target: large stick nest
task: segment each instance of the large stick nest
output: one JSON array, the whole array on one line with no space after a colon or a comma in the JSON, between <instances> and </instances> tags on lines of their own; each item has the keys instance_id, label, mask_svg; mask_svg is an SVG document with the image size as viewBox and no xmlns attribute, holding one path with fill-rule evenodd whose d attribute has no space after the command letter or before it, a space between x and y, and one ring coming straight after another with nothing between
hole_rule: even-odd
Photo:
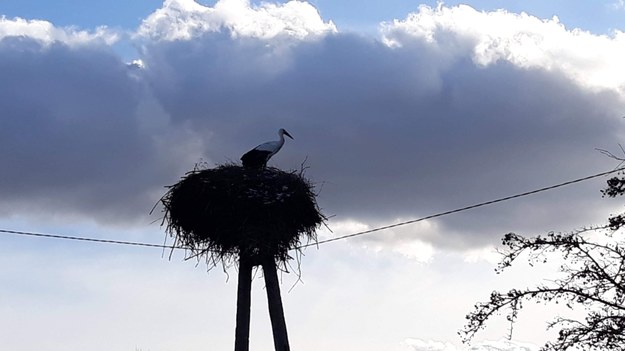
<instances>
[{"instance_id":1,"label":"large stick nest","mask_svg":"<svg viewBox=\"0 0 625 351\"><path fill-rule=\"evenodd\" d=\"M191 250L194 256L206 255L214 263L242 256L259 259L263 257L271 256L278 261L284 262L290 258L288 251L299 247L303 241L316 240L316 230L326 219L321 213L316 202L316 195L310 182L303 176L302 172L287 172L271 167L260 169L249 169L235 165L223 165L210 169L196 169L188 173L177 183L171 186L161 201L164 207L167 232L175 238L176 244Z\"/></svg>"}]
</instances>

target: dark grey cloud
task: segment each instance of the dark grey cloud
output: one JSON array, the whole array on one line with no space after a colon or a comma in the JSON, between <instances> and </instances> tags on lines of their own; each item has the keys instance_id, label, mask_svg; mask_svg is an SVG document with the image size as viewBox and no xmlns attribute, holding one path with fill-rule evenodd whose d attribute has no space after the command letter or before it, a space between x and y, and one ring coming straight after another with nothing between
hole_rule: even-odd
<instances>
[{"instance_id":1,"label":"dark grey cloud","mask_svg":"<svg viewBox=\"0 0 625 351\"><path fill-rule=\"evenodd\" d=\"M210 34L196 41L159 43L145 48L146 78L177 124L188 123L214 133L214 141L205 152L212 161L234 159L258 142L274 138L277 128L286 127L295 137L272 162L282 167L295 168L307 157L310 167L309 174L315 181L325 183L319 200L327 213L339 219L354 219L382 225L398 218L408 219L552 184L614 166L593 149L616 146L622 131L622 121L618 118L622 105L616 93L585 89L558 71L521 68L504 61L486 66L477 65L470 59L470 51L454 57L418 40L407 46L392 49L377 41L350 35L335 35L279 50L263 42L249 39L237 40ZM577 226L596 219L597 212L587 208L600 206L600 181L569 189L447 218L441 223L451 238L429 238L440 243L467 245L491 242L504 231L558 229L555 224ZM175 72L170 79L163 79L163 72Z\"/></svg>"},{"instance_id":2,"label":"dark grey cloud","mask_svg":"<svg viewBox=\"0 0 625 351\"><path fill-rule=\"evenodd\" d=\"M137 113L145 96L143 85L129 74L129 68L107 48L98 45L74 47L58 42L48 45L23 37L6 37L0 40L0 134L0 163L3 168L0 185L0 211L9 214L31 211L35 214L85 215L101 221L133 220L150 210L150 201L155 201L153 192L157 184L174 179L176 159L157 146L156 140L160 136L149 133L152 122L141 121Z\"/></svg>"},{"instance_id":3,"label":"dark grey cloud","mask_svg":"<svg viewBox=\"0 0 625 351\"><path fill-rule=\"evenodd\" d=\"M615 147L622 132L620 96L610 91L584 88L560 71L520 67L504 61L484 66L473 62L468 42L451 54L419 38L393 49L379 41L354 35L334 34L313 40L275 41L233 36L226 32L205 34L192 40L142 42L141 57L145 68L130 68L106 48L85 45L77 48L57 43L48 47L26 39L6 38L0 42L0 105L3 115L0 137L0 161L6 168L0 188L3 213L21 211L36 203L38 211L48 210L88 216L100 221L127 221L145 215L164 188L202 157L212 163L237 161L241 154L260 142L276 138L277 128L285 128L296 137L271 162L283 168L297 168L307 158L308 175L323 188L318 199L325 212L339 220L355 220L375 225L422 216L566 180L614 166L593 149ZM412 235L442 245L462 247L494 243L503 232L565 229L595 221L612 203L600 201L600 181L441 219L436 234L404 230L397 241Z\"/></svg>"}]
</instances>

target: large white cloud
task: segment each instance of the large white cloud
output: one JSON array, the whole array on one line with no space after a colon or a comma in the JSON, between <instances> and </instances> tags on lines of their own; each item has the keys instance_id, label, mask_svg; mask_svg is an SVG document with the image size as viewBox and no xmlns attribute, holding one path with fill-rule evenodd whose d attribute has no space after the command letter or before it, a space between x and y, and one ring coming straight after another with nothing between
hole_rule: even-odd
<instances>
[{"instance_id":1,"label":"large white cloud","mask_svg":"<svg viewBox=\"0 0 625 351\"><path fill-rule=\"evenodd\" d=\"M612 67L611 58L585 62L586 42L592 43L595 57L600 58L621 51L621 35L610 38L565 28L555 21L497 11L483 14L464 6L423 8L403 20L384 26L381 39L338 33L330 21L322 20L312 5L302 2L254 5L244 1L223 0L208 8L191 1L170 0L148 17L138 30L142 67L125 65L102 40L70 49L70 40L48 40L45 45L28 26L0 39L1 104L4 114L1 143L3 162L12 166L5 177L1 207L7 213L14 213L34 204L98 219L131 218L148 210L166 185L201 156L210 162L234 161L249 148L272 137L283 126L295 136L272 162L283 167L297 167L308 156L310 177L324 183L319 204L339 222L352 221L370 227L400 219L409 219L550 184L613 165L595 152L594 147L608 148L620 141L623 99L617 83L596 78ZM519 201L430 221L427 227L407 227L387 235L370 235L366 245L377 248L390 242L396 251L428 261L432 244L462 248L492 245L503 232L515 230L541 231L593 223L602 218L607 207L599 198L600 181ZM284 37L295 39L279 49L272 43L282 43ZM47 32L67 31L50 26Z\"/></svg>"},{"instance_id":2,"label":"large white cloud","mask_svg":"<svg viewBox=\"0 0 625 351\"><path fill-rule=\"evenodd\" d=\"M258 6L251 5L249 0L222 0L217 2L214 7L206 7L192 0L166 0L162 7L145 19L138 31L138 35L155 39L170 40L189 40L207 32L218 32L222 30L229 30L231 35L264 39L270 39L283 36L293 37L299 39L318 36L328 33L336 32L336 28L332 22L324 22L315 8L307 2L292 0L280 5L272 3L264 3Z\"/></svg>"},{"instance_id":3,"label":"large white cloud","mask_svg":"<svg viewBox=\"0 0 625 351\"><path fill-rule=\"evenodd\" d=\"M587 37L606 46L597 46L597 58L620 48L620 40L568 31L558 25L522 14L517 17L502 11L483 14L463 6L450 8L426 8L383 30L385 42L341 33L312 42L302 41L286 50L276 50L264 41L251 38L232 38L227 32L197 35L194 40L147 43L142 54L147 66L143 73L156 95L176 123L187 123L212 134L213 142L207 152L211 160L236 160L247 148L272 137L279 126L289 129L295 137L276 158L276 162L296 168L307 155L314 180L325 182L319 201L330 214L341 220L352 219L372 225L385 224L395 218L413 218L554 183L610 166L610 161L600 157L593 148L615 146L621 135L622 96L612 83L597 85L594 72L611 68L609 63L575 67L580 72L588 71L588 82L564 69L550 69L548 58L561 54L563 64L576 61L555 48L542 65L528 65L519 59L531 46L521 42L505 47L511 54L496 60L475 59L486 41L505 42L523 27L548 36L553 25L573 42L585 43ZM576 226L596 221L602 208L598 193L601 183L583 185L558 197L540 196L431 222L438 229L425 236L429 241L461 247L482 244L505 231L558 229L565 225ZM483 15L504 27L496 31L487 29L465 33L465 28L454 23L469 23ZM410 32L410 27L437 28L435 40ZM593 211L572 205L578 201L592 203ZM422 231L412 228L412 234L421 238ZM584 47L577 47L578 56L586 54ZM576 49L573 44L567 45L567 52ZM401 45L388 45L390 38Z\"/></svg>"},{"instance_id":4,"label":"large white cloud","mask_svg":"<svg viewBox=\"0 0 625 351\"><path fill-rule=\"evenodd\" d=\"M517 14L502 10L491 12L480 12L466 5L445 8L442 4L435 8L422 5L418 12L410 14L406 19L393 21L382 26L385 42L392 46L409 45L416 38L426 41L446 55L455 56L463 56L470 54L473 60L480 65L487 66L501 60L510 62L521 68L540 68L548 70L559 70L571 77L579 84L597 88L612 88L625 93L625 68L622 63L625 59L625 33L616 29L611 36L594 34L580 29L568 29L555 17L545 20L523 13Z\"/></svg>"}]
</instances>

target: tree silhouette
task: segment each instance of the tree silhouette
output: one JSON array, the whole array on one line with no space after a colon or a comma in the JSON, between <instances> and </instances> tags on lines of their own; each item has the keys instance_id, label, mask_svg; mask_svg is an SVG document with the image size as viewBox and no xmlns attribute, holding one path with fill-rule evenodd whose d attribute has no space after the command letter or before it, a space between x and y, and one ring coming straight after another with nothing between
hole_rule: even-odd
<instances>
[{"instance_id":1,"label":"tree silhouette","mask_svg":"<svg viewBox=\"0 0 625 351\"><path fill-rule=\"evenodd\" d=\"M476 304L473 311L467 315L468 322L460 333L463 341L468 342L485 324L489 318L501 312L505 312L508 320L513 325L524 302L531 301L539 303L564 303L569 309L581 306L586 315L582 318L569 318L557 317L548 324L548 328L555 328L559 330L556 340L550 341L543 346L542 350L625 350L625 237L618 230L625 225L625 215L619 214L609 218L606 225L599 227L592 227L566 233L549 233L544 236L524 237L514 233L506 234L502 240L504 247L502 260L497 268L498 272L511 266L520 255L527 252L530 264L545 263L551 253L560 252L565 261L558 269L565 277L533 288L512 289L505 293L494 291L491 295L489 301ZM614 197L625 194L625 177L613 177L607 181L607 188L601 191L605 196Z\"/></svg>"},{"instance_id":2,"label":"tree silhouette","mask_svg":"<svg viewBox=\"0 0 625 351\"><path fill-rule=\"evenodd\" d=\"M277 273L279 266L286 270L286 262L291 258L290 251L298 252L302 240L316 240L315 231L325 220L316 203L316 195L310 182L303 177L303 170L296 172L285 172L273 167L253 169L232 165L224 165L211 169L195 169L184 176L179 182L172 186L161 200L165 209L165 219L168 233L173 236L176 244L188 249L189 257L205 258L207 263L213 266L220 263L225 267L238 263L238 282L235 339L235 351L248 351L249 345L250 309L252 273L254 266L262 266L266 287L269 311L276 351L289 351L289 345Z\"/></svg>"}]
</instances>

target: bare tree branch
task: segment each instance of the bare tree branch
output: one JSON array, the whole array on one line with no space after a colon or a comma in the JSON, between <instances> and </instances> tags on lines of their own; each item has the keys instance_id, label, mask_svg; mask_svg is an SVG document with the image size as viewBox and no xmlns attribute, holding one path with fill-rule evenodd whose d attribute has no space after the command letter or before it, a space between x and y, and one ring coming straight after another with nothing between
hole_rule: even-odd
<instances>
[{"instance_id":1,"label":"bare tree branch","mask_svg":"<svg viewBox=\"0 0 625 351\"><path fill-rule=\"evenodd\" d=\"M509 267L522 255L526 254L530 265L547 262L555 252L566 261L558 268L564 277L533 288L513 289L506 292L492 291L489 301L477 303L472 311L467 316L467 323L460 334L464 342L468 342L477 332L485 327L487 322L493 315L504 313L508 321L513 324L516 320L525 302L544 303L563 303L571 309L579 305L586 314L581 320L557 317L547 325L548 329L553 328L560 329L556 340L546 343L542 349L551 351L580 350L625 350L625 247L622 242L623 235L616 232L625 222L611 222L601 227L590 227L567 233L559 233L551 232L543 236L526 237L513 233L506 234L502 239L503 249L499 250L503 257L496 270L500 272ZM610 189L609 197L625 193L625 179L611 179L604 194Z\"/></svg>"}]
</instances>

